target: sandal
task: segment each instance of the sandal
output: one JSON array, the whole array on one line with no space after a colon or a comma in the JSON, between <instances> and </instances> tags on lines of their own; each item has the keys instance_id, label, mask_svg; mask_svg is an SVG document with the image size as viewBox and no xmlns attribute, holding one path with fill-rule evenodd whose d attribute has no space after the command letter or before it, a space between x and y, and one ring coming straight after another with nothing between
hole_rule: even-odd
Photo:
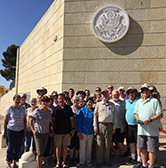
<instances>
[{"instance_id":1,"label":"sandal","mask_svg":"<svg viewBox=\"0 0 166 168\"><path fill-rule=\"evenodd\" d=\"M58 164L56 164L55 168L60 168L60 165Z\"/></svg>"},{"instance_id":2,"label":"sandal","mask_svg":"<svg viewBox=\"0 0 166 168\"><path fill-rule=\"evenodd\" d=\"M62 167L65 168L70 168L64 163L62 163Z\"/></svg>"},{"instance_id":3,"label":"sandal","mask_svg":"<svg viewBox=\"0 0 166 168\"><path fill-rule=\"evenodd\" d=\"M16 164L14 164L13 168L18 168L18 165Z\"/></svg>"}]
</instances>

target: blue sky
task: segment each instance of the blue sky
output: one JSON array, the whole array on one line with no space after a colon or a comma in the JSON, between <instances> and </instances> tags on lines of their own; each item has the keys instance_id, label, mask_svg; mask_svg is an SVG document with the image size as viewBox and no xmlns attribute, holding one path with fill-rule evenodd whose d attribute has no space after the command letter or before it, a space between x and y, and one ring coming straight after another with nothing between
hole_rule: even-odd
<instances>
[{"instance_id":1,"label":"blue sky","mask_svg":"<svg viewBox=\"0 0 166 168\"><path fill-rule=\"evenodd\" d=\"M5 50L6 52L7 47L13 44L20 46L24 41L33 29L38 22L42 17L50 6L54 0L0 0L0 69L5 69L2 65L1 59L4 59L2 54ZM7 89L9 87L10 81L6 81L0 74L0 85L4 85Z\"/></svg>"}]
</instances>

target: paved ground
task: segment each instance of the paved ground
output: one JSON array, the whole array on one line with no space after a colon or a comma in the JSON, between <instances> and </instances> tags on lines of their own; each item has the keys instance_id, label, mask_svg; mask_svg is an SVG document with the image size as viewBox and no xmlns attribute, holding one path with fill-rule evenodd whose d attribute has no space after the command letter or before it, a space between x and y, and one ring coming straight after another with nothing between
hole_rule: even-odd
<instances>
[{"instance_id":1,"label":"paved ground","mask_svg":"<svg viewBox=\"0 0 166 168\"><path fill-rule=\"evenodd\" d=\"M166 136L162 136L164 135L160 136L159 140L160 144L159 151L157 153L156 161L156 165L158 165L162 168L166 168ZM115 149L115 156L112 158L110 158L112 164L112 168L131 168L134 166L129 166L125 165L125 163L128 159L128 157L126 157L124 158L124 162L122 164L118 163L118 149ZM0 168L6 168L6 163L5 159L6 155L6 148L0 148ZM41 167L46 168L51 168L55 167L55 163L54 163L53 159L52 159L49 166L44 165ZM2 126L3 121L3 117L1 115L0 117L0 125ZM93 165L92 168L95 168L95 164L96 160L93 160L94 167ZM107 168L106 166L102 166L102 168ZM69 159L66 161L69 162ZM75 168L76 168L76 166L72 167ZM85 168L89 168L87 167L85 166Z\"/></svg>"}]
</instances>

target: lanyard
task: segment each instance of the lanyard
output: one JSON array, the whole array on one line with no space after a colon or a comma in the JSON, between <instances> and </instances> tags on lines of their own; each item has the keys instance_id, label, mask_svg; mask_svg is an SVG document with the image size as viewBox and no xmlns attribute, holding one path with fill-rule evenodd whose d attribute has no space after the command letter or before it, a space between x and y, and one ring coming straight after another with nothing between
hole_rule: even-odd
<instances>
[{"instance_id":1,"label":"lanyard","mask_svg":"<svg viewBox=\"0 0 166 168\"><path fill-rule=\"evenodd\" d=\"M104 105L107 107L108 106L109 111L111 109L109 105L105 105L107 104L104 102Z\"/></svg>"}]
</instances>

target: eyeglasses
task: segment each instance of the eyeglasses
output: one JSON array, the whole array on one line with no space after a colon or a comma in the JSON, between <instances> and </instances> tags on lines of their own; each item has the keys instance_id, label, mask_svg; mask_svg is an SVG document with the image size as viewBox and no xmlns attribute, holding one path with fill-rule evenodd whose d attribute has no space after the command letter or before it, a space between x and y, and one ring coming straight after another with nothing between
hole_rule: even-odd
<instances>
[{"instance_id":1,"label":"eyeglasses","mask_svg":"<svg viewBox=\"0 0 166 168\"><path fill-rule=\"evenodd\" d=\"M94 90L97 92L99 92L99 90Z\"/></svg>"},{"instance_id":2,"label":"eyeglasses","mask_svg":"<svg viewBox=\"0 0 166 168\"><path fill-rule=\"evenodd\" d=\"M20 98L27 98L23 96L23 97Z\"/></svg>"}]
</instances>

